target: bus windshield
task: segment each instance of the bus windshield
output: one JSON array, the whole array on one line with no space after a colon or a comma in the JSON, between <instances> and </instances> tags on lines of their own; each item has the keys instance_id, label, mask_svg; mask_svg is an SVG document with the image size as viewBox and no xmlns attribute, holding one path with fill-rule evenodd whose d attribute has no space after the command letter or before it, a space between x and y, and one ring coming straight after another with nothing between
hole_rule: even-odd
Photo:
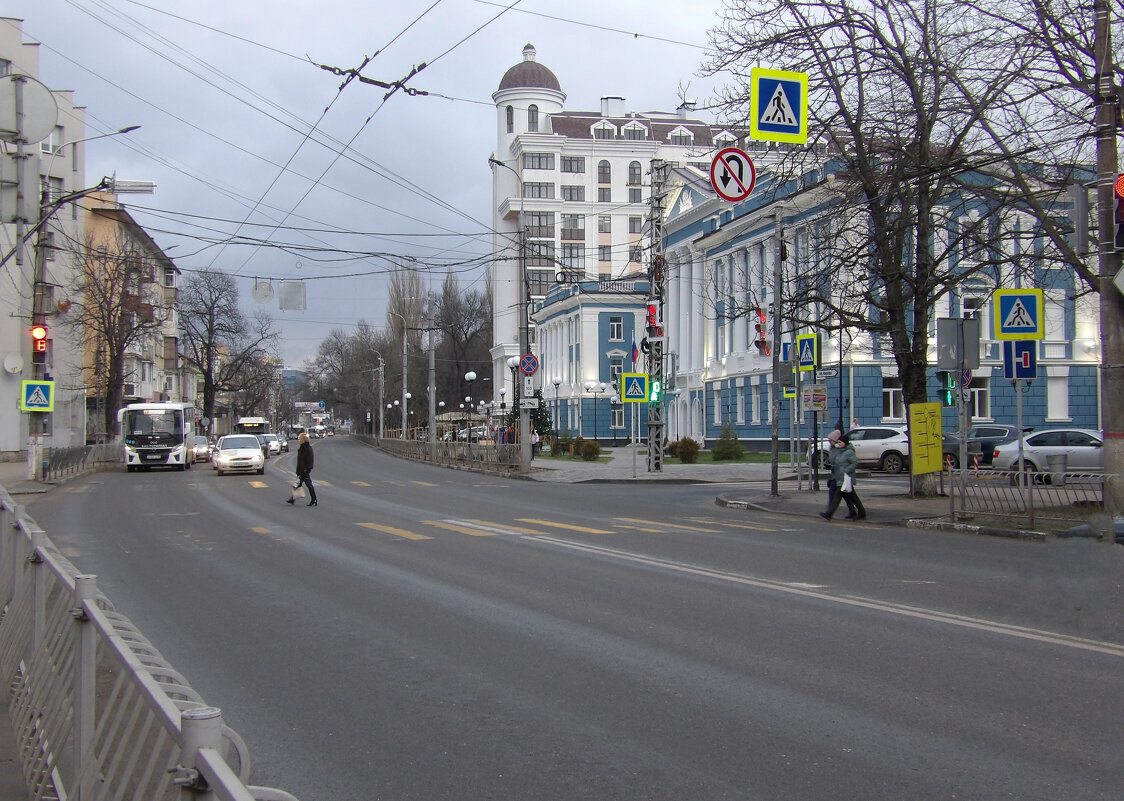
<instances>
[{"instance_id":1,"label":"bus windshield","mask_svg":"<svg viewBox=\"0 0 1124 801\"><path fill-rule=\"evenodd\" d=\"M182 409L126 409L122 429L127 442L138 444L178 443L184 441L184 417Z\"/></svg>"}]
</instances>

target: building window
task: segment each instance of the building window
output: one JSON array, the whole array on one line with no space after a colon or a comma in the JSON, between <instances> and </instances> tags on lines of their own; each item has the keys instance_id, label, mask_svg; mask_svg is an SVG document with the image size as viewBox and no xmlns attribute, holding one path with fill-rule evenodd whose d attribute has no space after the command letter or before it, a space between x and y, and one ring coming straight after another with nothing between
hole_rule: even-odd
<instances>
[{"instance_id":1,"label":"building window","mask_svg":"<svg viewBox=\"0 0 1124 801\"><path fill-rule=\"evenodd\" d=\"M744 425L745 421L745 412L746 390L745 386L741 386L736 388L737 397L736 402L736 425Z\"/></svg>"},{"instance_id":2,"label":"building window","mask_svg":"<svg viewBox=\"0 0 1124 801\"><path fill-rule=\"evenodd\" d=\"M585 219L584 215L574 214L562 214L562 222L561 239L566 240L574 240L584 242L585 238L584 225Z\"/></svg>"},{"instance_id":3,"label":"building window","mask_svg":"<svg viewBox=\"0 0 1124 801\"><path fill-rule=\"evenodd\" d=\"M527 229L528 235L532 237L543 237L554 238L554 212L527 212L525 215L525 222Z\"/></svg>"},{"instance_id":4,"label":"building window","mask_svg":"<svg viewBox=\"0 0 1124 801\"><path fill-rule=\"evenodd\" d=\"M713 413L712 419L714 425L719 426L722 424L722 394L720 386L716 385L713 390L713 403L712 401Z\"/></svg>"},{"instance_id":5,"label":"building window","mask_svg":"<svg viewBox=\"0 0 1124 801\"><path fill-rule=\"evenodd\" d=\"M553 272L549 272L540 270L531 270L527 272L527 278L530 289L530 293L535 296L545 296L553 284L554 280Z\"/></svg>"},{"instance_id":6,"label":"building window","mask_svg":"<svg viewBox=\"0 0 1124 801\"><path fill-rule=\"evenodd\" d=\"M628 171L628 186L639 186L642 182L642 169L639 161L634 161L630 163Z\"/></svg>"},{"instance_id":7,"label":"building window","mask_svg":"<svg viewBox=\"0 0 1124 801\"><path fill-rule=\"evenodd\" d=\"M629 203L642 203L642 189L637 187L628 188L628 195Z\"/></svg>"},{"instance_id":8,"label":"building window","mask_svg":"<svg viewBox=\"0 0 1124 801\"><path fill-rule=\"evenodd\" d=\"M634 245L630 247L630 262L639 263L643 261L643 247L640 245Z\"/></svg>"},{"instance_id":9,"label":"building window","mask_svg":"<svg viewBox=\"0 0 1124 801\"><path fill-rule=\"evenodd\" d=\"M601 160L598 164L598 184L611 184L611 166L608 160Z\"/></svg>"},{"instance_id":10,"label":"building window","mask_svg":"<svg viewBox=\"0 0 1124 801\"><path fill-rule=\"evenodd\" d=\"M1047 420L1064 421L1071 420L1069 412L1068 399L1069 379L1068 375L1047 375Z\"/></svg>"},{"instance_id":11,"label":"building window","mask_svg":"<svg viewBox=\"0 0 1124 801\"><path fill-rule=\"evenodd\" d=\"M612 259L612 245L600 245L598 248L598 257L600 262L610 262Z\"/></svg>"},{"instance_id":12,"label":"building window","mask_svg":"<svg viewBox=\"0 0 1124 801\"><path fill-rule=\"evenodd\" d=\"M733 138L726 136L720 136L715 138L715 146L719 149L735 146L735 141Z\"/></svg>"},{"instance_id":13,"label":"building window","mask_svg":"<svg viewBox=\"0 0 1124 801\"><path fill-rule=\"evenodd\" d=\"M611 215L598 215L598 233L605 234L611 233Z\"/></svg>"},{"instance_id":14,"label":"building window","mask_svg":"<svg viewBox=\"0 0 1124 801\"><path fill-rule=\"evenodd\" d=\"M679 131L672 134L670 138L670 144L677 146L681 146L688 147L692 145L692 136L688 133Z\"/></svg>"},{"instance_id":15,"label":"building window","mask_svg":"<svg viewBox=\"0 0 1124 801\"><path fill-rule=\"evenodd\" d=\"M538 132L539 116L537 106L532 104L528 108L528 132Z\"/></svg>"},{"instance_id":16,"label":"building window","mask_svg":"<svg viewBox=\"0 0 1124 801\"><path fill-rule=\"evenodd\" d=\"M623 317L619 316L612 316L609 321L609 340L614 341L623 341Z\"/></svg>"},{"instance_id":17,"label":"building window","mask_svg":"<svg viewBox=\"0 0 1124 801\"><path fill-rule=\"evenodd\" d=\"M44 259L46 261L55 261L55 231L46 230L42 232L45 238Z\"/></svg>"},{"instance_id":18,"label":"building window","mask_svg":"<svg viewBox=\"0 0 1124 801\"><path fill-rule=\"evenodd\" d=\"M750 416L752 424L760 424L761 420L760 415L760 387L756 383L751 386L750 405Z\"/></svg>"},{"instance_id":19,"label":"building window","mask_svg":"<svg viewBox=\"0 0 1124 801\"><path fill-rule=\"evenodd\" d=\"M176 270L173 268L164 268L164 280L163 285L166 287L176 287Z\"/></svg>"},{"instance_id":20,"label":"building window","mask_svg":"<svg viewBox=\"0 0 1124 801\"><path fill-rule=\"evenodd\" d=\"M506 108L506 129L509 134L514 133L514 109L510 104Z\"/></svg>"},{"instance_id":21,"label":"building window","mask_svg":"<svg viewBox=\"0 0 1124 801\"><path fill-rule=\"evenodd\" d=\"M598 187L598 202L606 203L611 202L611 187L604 186L606 187Z\"/></svg>"},{"instance_id":22,"label":"building window","mask_svg":"<svg viewBox=\"0 0 1124 801\"><path fill-rule=\"evenodd\" d=\"M563 185L561 188L561 196L563 201L585 201L584 186Z\"/></svg>"},{"instance_id":23,"label":"building window","mask_svg":"<svg viewBox=\"0 0 1124 801\"><path fill-rule=\"evenodd\" d=\"M629 222L629 234L641 234L643 231L643 218L640 216L629 216L628 220Z\"/></svg>"},{"instance_id":24,"label":"building window","mask_svg":"<svg viewBox=\"0 0 1124 801\"><path fill-rule=\"evenodd\" d=\"M526 247L526 262L528 266L554 267L555 263L555 247L553 242L542 240L528 240Z\"/></svg>"},{"instance_id":25,"label":"building window","mask_svg":"<svg viewBox=\"0 0 1124 801\"><path fill-rule=\"evenodd\" d=\"M569 272L584 272L584 257L585 249L584 244L575 244L563 243L561 246L561 259L563 268Z\"/></svg>"},{"instance_id":26,"label":"building window","mask_svg":"<svg viewBox=\"0 0 1124 801\"><path fill-rule=\"evenodd\" d=\"M525 182L523 185L523 198L551 199L554 197L554 184L546 182Z\"/></svg>"},{"instance_id":27,"label":"building window","mask_svg":"<svg viewBox=\"0 0 1124 801\"><path fill-rule=\"evenodd\" d=\"M585 157L561 156L561 172L566 173L585 174Z\"/></svg>"},{"instance_id":28,"label":"building window","mask_svg":"<svg viewBox=\"0 0 1124 801\"><path fill-rule=\"evenodd\" d=\"M599 123L598 125L594 126L593 131L594 138L598 140L614 140L616 131L615 127L608 123Z\"/></svg>"},{"instance_id":29,"label":"building window","mask_svg":"<svg viewBox=\"0 0 1124 801\"><path fill-rule=\"evenodd\" d=\"M900 379L896 377L884 377L882 394L883 400L882 416L884 420L905 420L903 392Z\"/></svg>"},{"instance_id":30,"label":"building window","mask_svg":"<svg viewBox=\"0 0 1124 801\"><path fill-rule=\"evenodd\" d=\"M554 154L550 153L525 153L523 156L523 168L530 170L554 170Z\"/></svg>"},{"instance_id":31,"label":"building window","mask_svg":"<svg viewBox=\"0 0 1124 801\"><path fill-rule=\"evenodd\" d=\"M991 419L990 404L990 378L973 378L969 387L971 394L969 413L973 418Z\"/></svg>"},{"instance_id":32,"label":"building window","mask_svg":"<svg viewBox=\"0 0 1124 801\"><path fill-rule=\"evenodd\" d=\"M63 143L63 128L60 126L55 126L48 136L40 142L40 151L46 153L56 153L61 150Z\"/></svg>"},{"instance_id":33,"label":"building window","mask_svg":"<svg viewBox=\"0 0 1124 801\"><path fill-rule=\"evenodd\" d=\"M626 140L637 141L644 141L647 137L647 129L637 123L631 123L624 128L624 137Z\"/></svg>"}]
</instances>

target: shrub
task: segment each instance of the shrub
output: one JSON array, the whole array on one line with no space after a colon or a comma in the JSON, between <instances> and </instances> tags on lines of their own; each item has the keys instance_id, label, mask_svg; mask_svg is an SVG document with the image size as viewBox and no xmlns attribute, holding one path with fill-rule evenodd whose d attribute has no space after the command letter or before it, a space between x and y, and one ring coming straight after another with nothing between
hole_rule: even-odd
<instances>
[{"instance_id":1,"label":"shrub","mask_svg":"<svg viewBox=\"0 0 1124 801\"><path fill-rule=\"evenodd\" d=\"M731 460L739 460L745 455L745 449L740 443L731 425L728 421L723 427L721 434L712 451L712 457L714 461Z\"/></svg>"},{"instance_id":2,"label":"shrub","mask_svg":"<svg viewBox=\"0 0 1124 801\"><path fill-rule=\"evenodd\" d=\"M584 461L595 461L600 455L601 449L599 443L592 440L582 442L580 451L581 457Z\"/></svg>"},{"instance_id":3,"label":"shrub","mask_svg":"<svg viewBox=\"0 0 1124 801\"><path fill-rule=\"evenodd\" d=\"M670 441L666 443L664 451L666 457L678 457L678 449L679 441Z\"/></svg>"},{"instance_id":4,"label":"shrub","mask_svg":"<svg viewBox=\"0 0 1124 801\"><path fill-rule=\"evenodd\" d=\"M698 442L689 437L685 437L678 441L677 454L682 463L689 464L697 463L700 446Z\"/></svg>"}]
</instances>

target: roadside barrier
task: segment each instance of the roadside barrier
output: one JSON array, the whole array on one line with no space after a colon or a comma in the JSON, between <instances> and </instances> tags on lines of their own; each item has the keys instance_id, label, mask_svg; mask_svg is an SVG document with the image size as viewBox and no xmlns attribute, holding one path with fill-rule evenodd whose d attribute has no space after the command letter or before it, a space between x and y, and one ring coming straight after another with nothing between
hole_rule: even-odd
<instances>
[{"instance_id":1,"label":"roadside barrier","mask_svg":"<svg viewBox=\"0 0 1124 801\"><path fill-rule=\"evenodd\" d=\"M954 471L950 499L950 514L953 519L981 516L1025 519L1030 526L1038 519L1073 525L1083 523L1090 514L1103 511L1106 475L1101 473L1057 472L1018 472L968 468Z\"/></svg>"},{"instance_id":2,"label":"roadside barrier","mask_svg":"<svg viewBox=\"0 0 1124 801\"><path fill-rule=\"evenodd\" d=\"M115 611L109 600L97 590L94 576L81 574L55 547L42 529L0 487L0 681L9 688L8 710L30 799L38 800L99 801L142 799L149 801L180 801L194 797L232 801L298 801L290 793L274 788L247 785L251 763L246 745L235 732L223 724L221 710L207 705L129 620Z\"/></svg>"}]
</instances>

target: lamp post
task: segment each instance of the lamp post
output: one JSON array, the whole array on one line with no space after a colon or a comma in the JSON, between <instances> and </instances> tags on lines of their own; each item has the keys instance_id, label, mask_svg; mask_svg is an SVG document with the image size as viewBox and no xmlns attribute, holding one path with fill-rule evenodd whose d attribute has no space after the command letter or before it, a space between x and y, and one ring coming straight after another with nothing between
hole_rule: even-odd
<instances>
[{"instance_id":1,"label":"lamp post","mask_svg":"<svg viewBox=\"0 0 1124 801\"><path fill-rule=\"evenodd\" d=\"M551 379L555 392L555 413L554 424L555 432L559 432L561 430L559 421L561 416L560 411L559 398L558 400L559 387L562 382L561 376L556 375Z\"/></svg>"},{"instance_id":2,"label":"lamp post","mask_svg":"<svg viewBox=\"0 0 1124 801\"><path fill-rule=\"evenodd\" d=\"M522 295L518 303L519 319L519 354L524 355L530 353L529 320L530 286L527 278L526 263L526 231L524 217L523 183L521 173L510 165L490 157L488 161L490 165L501 167L511 171L516 176L520 205L517 222L519 237L519 250L520 280ZM530 419L529 408L521 403L519 411L520 472L525 474L529 471L531 454L530 445ZM509 367L512 359L508 359ZM519 361L516 357L516 367Z\"/></svg>"}]
</instances>

